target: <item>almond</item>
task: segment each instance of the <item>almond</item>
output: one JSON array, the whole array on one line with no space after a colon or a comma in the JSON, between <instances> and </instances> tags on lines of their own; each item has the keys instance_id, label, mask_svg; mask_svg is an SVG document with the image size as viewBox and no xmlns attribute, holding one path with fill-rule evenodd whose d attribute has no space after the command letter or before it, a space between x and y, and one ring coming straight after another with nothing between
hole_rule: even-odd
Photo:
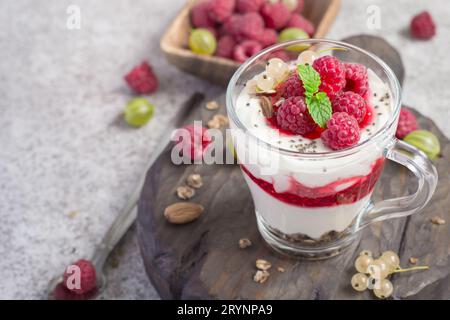
<instances>
[{"instance_id":1,"label":"almond","mask_svg":"<svg viewBox=\"0 0 450 320\"><path fill-rule=\"evenodd\" d=\"M260 102L261 108L263 115L267 118L271 118L273 114L273 107L271 102L269 98L265 96L261 96L260 98Z\"/></svg>"},{"instance_id":2,"label":"almond","mask_svg":"<svg viewBox=\"0 0 450 320\"><path fill-rule=\"evenodd\" d=\"M185 224L191 222L195 220L203 213L204 209L202 205L196 203L182 202L178 202L168 206L165 210L164 213L165 218L171 223L176 224Z\"/></svg>"}]
</instances>

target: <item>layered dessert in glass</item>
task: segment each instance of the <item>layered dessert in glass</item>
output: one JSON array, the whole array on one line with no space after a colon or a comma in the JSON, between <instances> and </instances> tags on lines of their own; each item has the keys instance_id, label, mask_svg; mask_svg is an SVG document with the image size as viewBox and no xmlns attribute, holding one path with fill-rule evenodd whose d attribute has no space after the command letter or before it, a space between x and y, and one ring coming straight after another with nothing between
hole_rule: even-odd
<instances>
[{"instance_id":1,"label":"layered dessert in glass","mask_svg":"<svg viewBox=\"0 0 450 320\"><path fill-rule=\"evenodd\" d=\"M358 223L358 217L370 209L373 189L382 171L384 162L384 150L389 142L378 133L396 118L391 88L379 71L356 61L341 60L337 55L345 56L345 48L310 48L292 56L291 62L268 56L254 64L252 71L247 74L240 87L236 86L233 101L233 111L231 124L236 152L244 176L253 197L259 228L265 240L277 250L314 257L317 250L323 251L327 257L339 252L333 247L341 247L343 242L350 242L353 230ZM396 125L389 129L387 135L392 135Z\"/></svg>"}]
</instances>

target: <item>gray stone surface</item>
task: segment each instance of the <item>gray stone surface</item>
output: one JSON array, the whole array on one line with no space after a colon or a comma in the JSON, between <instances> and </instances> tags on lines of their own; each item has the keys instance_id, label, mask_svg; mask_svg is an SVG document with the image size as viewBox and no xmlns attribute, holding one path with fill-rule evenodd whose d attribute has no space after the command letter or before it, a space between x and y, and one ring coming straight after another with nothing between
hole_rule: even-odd
<instances>
[{"instance_id":1,"label":"gray stone surface","mask_svg":"<svg viewBox=\"0 0 450 320\"><path fill-rule=\"evenodd\" d=\"M205 92L210 98L224 90L182 73L166 63L159 49L159 38L184 1L150 0L95 0L48 0L44 1L20 0L10 1L0 1L0 299L44 299L48 280L63 270L65 265L81 257L88 257L124 204L156 143L158 136L180 103L195 90ZM404 101L434 119L446 134L450 135L448 102L450 98L449 82L450 66L449 60L450 8L446 0L424 1L356 1L344 0L342 10L328 37L337 39L359 33L373 33L383 35L401 51L407 72ZM145 276L133 228L124 239L108 263L107 274L109 285L102 298L108 299L154 299L159 297ZM154 119L144 129L129 129L121 120L121 112L130 95L122 80L122 75L143 58L149 58L160 80L160 90L149 98L157 107ZM438 22L438 36L428 43L411 40L404 32L412 14L428 7ZM67 30L66 25L66 8L70 3L81 7L81 30ZM381 11L381 30L369 30L366 25L368 5L378 5Z\"/></svg>"}]
</instances>

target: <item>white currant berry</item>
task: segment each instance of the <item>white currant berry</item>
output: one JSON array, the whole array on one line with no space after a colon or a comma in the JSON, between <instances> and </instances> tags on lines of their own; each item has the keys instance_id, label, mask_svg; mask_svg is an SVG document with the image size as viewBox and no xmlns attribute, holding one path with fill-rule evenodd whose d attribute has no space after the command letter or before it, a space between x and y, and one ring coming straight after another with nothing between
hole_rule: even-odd
<instances>
[{"instance_id":1,"label":"white currant berry","mask_svg":"<svg viewBox=\"0 0 450 320\"><path fill-rule=\"evenodd\" d=\"M274 59L270 59L266 67L266 72L268 76L273 78L277 81L283 80L289 72L289 68L287 64L282 60L278 58L272 58Z\"/></svg>"},{"instance_id":2,"label":"white currant berry","mask_svg":"<svg viewBox=\"0 0 450 320\"><path fill-rule=\"evenodd\" d=\"M294 11L297 8L298 4L298 0L282 0L282 2L290 11Z\"/></svg>"},{"instance_id":3,"label":"white currant berry","mask_svg":"<svg viewBox=\"0 0 450 320\"><path fill-rule=\"evenodd\" d=\"M351 282L352 287L357 291L363 291L367 289L368 285L368 278L365 274L361 273L357 273L352 277Z\"/></svg>"},{"instance_id":4,"label":"white currant berry","mask_svg":"<svg viewBox=\"0 0 450 320\"><path fill-rule=\"evenodd\" d=\"M258 88L263 91L268 91L272 90L275 84L275 79L269 76L265 73L261 73L263 74L258 75L256 79Z\"/></svg>"},{"instance_id":5,"label":"white currant berry","mask_svg":"<svg viewBox=\"0 0 450 320\"><path fill-rule=\"evenodd\" d=\"M255 94L257 90L257 83L256 79L251 79L247 81L245 87L246 92L250 94Z\"/></svg>"},{"instance_id":6,"label":"white currant berry","mask_svg":"<svg viewBox=\"0 0 450 320\"><path fill-rule=\"evenodd\" d=\"M384 279L380 281L380 283L379 288L376 288L373 290L376 297L383 299L387 298L392 295L393 291L393 287L392 282L386 279Z\"/></svg>"},{"instance_id":7,"label":"white currant berry","mask_svg":"<svg viewBox=\"0 0 450 320\"><path fill-rule=\"evenodd\" d=\"M359 254L359 256L363 256L364 254L364 256L373 257L373 255L371 251L369 250L362 250Z\"/></svg>"},{"instance_id":8,"label":"white currant berry","mask_svg":"<svg viewBox=\"0 0 450 320\"><path fill-rule=\"evenodd\" d=\"M390 271L394 271L396 269L400 267L400 261L398 256L395 252L391 251L387 251L383 252L380 258L382 260L387 264L390 270Z\"/></svg>"},{"instance_id":9,"label":"white currant berry","mask_svg":"<svg viewBox=\"0 0 450 320\"><path fill-rule=\"evenodd\" d=\"M390 274L390 270L388 265L385 261L380 259L376 259L369 265L367 270L371 277L373 277L377 279L384 279Z\"/></svg>"},{"instance_id":10,"label":"white currant berry","mask_svg":"<svg viewBox=\"0 0 450 320\"><path fill-rule=\"evenodd\" d=\"M312 65L315 59L319 57L318 56L316 53L316 52L310 50L306 50L302 52L301 52L298 57L297 60L297 64L307 64Z\"/></svg>"},{"instance_id":11,"label":"white currant berry","mask_svg":"<svg viewBox=\"0 0 450 320\"><path fill-rule=\"evenodd\" d=\"M358 257L355 262L355 267L358 272L363 273L368 273L368 268L373 262L373 258L368 256L362 255Z\"/></svg>"}]
</instances>

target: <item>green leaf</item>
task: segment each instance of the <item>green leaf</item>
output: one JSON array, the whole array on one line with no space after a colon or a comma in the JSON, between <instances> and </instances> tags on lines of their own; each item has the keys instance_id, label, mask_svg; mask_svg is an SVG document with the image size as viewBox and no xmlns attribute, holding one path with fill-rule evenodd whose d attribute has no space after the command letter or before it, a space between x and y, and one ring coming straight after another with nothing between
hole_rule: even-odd
<instances>
[{"instance_id":1,"label":"green leaf","mask_svg":"<svg viewBox=\"0 0 450 320\"><path fill-rule=\"evenodd\" d=\"M307 97L311 97L316 93L318 92L319 87L321 83L320 75L311 65L307 64L298 64L297 67L298 73L301 80L302 80L303 86L305 90L305 96Z\"/></svg>"},{"instance_id":2,"label":"green leaf","mask_svg":"<svg viewBox=\"0 0 450 320\"><path fill-rule=\"evenodd\" d=\"M330 100L325 92L320 92L314 95L306 97L306 102L308 110L312 118L320 127L325 128L327 122L331 117L332 113L332 109Z\"/></svg>"}]
</instances>

